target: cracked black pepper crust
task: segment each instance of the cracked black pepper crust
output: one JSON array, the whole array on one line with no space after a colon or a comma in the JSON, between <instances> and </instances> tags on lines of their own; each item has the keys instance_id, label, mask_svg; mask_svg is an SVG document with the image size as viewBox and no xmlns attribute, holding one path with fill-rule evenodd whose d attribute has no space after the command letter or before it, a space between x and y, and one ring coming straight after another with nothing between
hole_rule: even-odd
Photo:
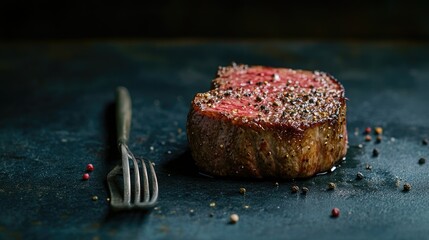
<instances>
[{"instance_id":1,"label":"cracked black pepper crust","mask_svg":"<svg viewBox=\"0 0 429 240\"><path fill-rule=\"evenodd\" d=\"M191 107L196 110L205 112L209 115L217 115L216 117L225 118L237 124L251 125L256 126L286 128L290 127L298 129L305 128L311 125L327 121L337 121L342 113L340 108L345 105L344 88L335 78L326 73L318 71L311 72L302 70L282 69L269 68L272 73L264 75L265 67L256 66L250 68L246 65L236 65L229 67L219 67L217 78L212 81L212 90L204 93L197 93ZM300 86L299 82L293 80L286 74L300 74L307 78L308 84L304 86ZM261 71L250 75L247 70L254 68ZM231 86L232 81L240 81L239 86ZM287 78L281 79L283 74ZM238 104L228 104L234 102Z\"/></svg>"}]
</instances>

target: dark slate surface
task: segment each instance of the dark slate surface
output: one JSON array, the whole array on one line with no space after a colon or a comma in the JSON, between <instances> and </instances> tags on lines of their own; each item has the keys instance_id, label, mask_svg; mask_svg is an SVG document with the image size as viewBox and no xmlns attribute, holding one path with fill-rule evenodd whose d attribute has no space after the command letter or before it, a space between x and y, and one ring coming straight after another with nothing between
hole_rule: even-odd
<instances>
[{"instance_id":1,"label":"dark slate surface","mask_svg":"<svg viewBox=\"0 0 429 240\"><path fill-rule=\"evenodd\" d=\"M223 239L308 239L423 239L429 237L429 164L418 165L418 158L429 158L429 146L422 145L422 139L429 137L429 46L424 44L380 42L376 43L252 42L219 43L215 42L82 42L1 44L0 49L0 77L2 85L0 89L0 239L30 238L47 239L55 238L82 239ZM346 160L332 173L304 180L282 181L275 187L275 180L241 180L208 178L199 174L193 165L187 146L185 128L189 103L195 93L207 90L219 65L228 65L233 61L241 63L324 70L336 76L345 86L348 103L348 123L350 146ZM155 161L160 185L159 206L151 212L112 213L106 200L108 196L105 179L108 172L119 161L115 147L113 113L114 88L121 84L129 88L133 101L133 116L130 147L135 155ZM380 126L384 128L383 141L379 143L363 141L362 130L368 126ZM89 181L80 180L87 163L94 163L95 169ZM290 193L290 187L295 184L311 189L307 195ZM240 221L234 225L227 223L230 213L239 213ZM340 218L330 218L330 212L333 207L341 208ZM402 192L402 186L407 181L413 186L410 192ZM328 182L337 183L337 190L326 191ZM372 157L373 147L379 148L380 156ZM356 181L356 172L362 172L366 178ZM244 196L239 193L239 187L245 187L248 191ZM90 200L93 195L100 197L98 201ZM365 169L367 164L372 165L372 170Z\"/></svg>"}]
</instances>

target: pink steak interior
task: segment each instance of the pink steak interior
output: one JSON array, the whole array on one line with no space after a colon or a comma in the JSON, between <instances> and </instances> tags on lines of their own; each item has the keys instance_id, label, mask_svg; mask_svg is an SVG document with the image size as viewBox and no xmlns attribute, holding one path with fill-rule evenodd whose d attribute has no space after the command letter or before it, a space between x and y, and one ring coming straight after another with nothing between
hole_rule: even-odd
<instances>
[{"instance_id":1,"label":"pink steak interior","mask_svg":"<svg viewBox=\"0 0 429 240\"><path fill-rule=\"evenodd\" d=\"M298 70L257 66L251 67L241 65L237 66L220 68L217 77L213 82L213 89L208 92L197 94L194 104L208 115L221 115L235 121L244 123L248 122L287 125L295 126L306 125L332 118L338 118L340 107L344 100L344 88L333 77L323 72Z\"/></svg>"}]
</instances>

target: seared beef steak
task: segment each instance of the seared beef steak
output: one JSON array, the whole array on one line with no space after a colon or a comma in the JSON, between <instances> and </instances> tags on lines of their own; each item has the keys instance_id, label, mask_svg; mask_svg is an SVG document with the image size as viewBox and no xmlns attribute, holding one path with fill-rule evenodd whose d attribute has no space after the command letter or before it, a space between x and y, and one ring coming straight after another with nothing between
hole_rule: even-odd
<instances>
[{"instance_id":1,"label":"seared beef steak","mask_svg":"<svg viewBox=\"0 0 429 240\"><path fill-rule=\"evenodd\" d=\"M219 67L217 78L212 81L212 90L205 93L198 93L192 101L187 123L187 132L190 149L196 164L203 172L213 175L220 176L291 178L309 177L317 173L329 170L334 164L345 156L347 150L346 105L343 86L331 76L322 72L258 66L234 65L230 67Z\"/></svg>"}]
</instances>

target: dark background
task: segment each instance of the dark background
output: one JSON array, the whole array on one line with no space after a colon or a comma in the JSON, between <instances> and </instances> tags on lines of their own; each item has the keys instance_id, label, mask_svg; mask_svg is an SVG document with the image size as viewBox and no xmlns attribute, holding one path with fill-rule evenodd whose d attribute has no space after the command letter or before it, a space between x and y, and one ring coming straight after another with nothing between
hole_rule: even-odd
<instances>
[{"instance_id":1,"label":"dark background","mask_svg":"<svg viewBox=\"0 0 429 240\"><path fill-rule=\"evenodd\" d=\"M244 38L261 39L267 38L276 39L349 39L356 40L393 39L425 41L429 40L429 4L423 1L386 0L376 1L344 1L336 0L314 1L256 1L250 0L220 1L178 0L140 1L136 3L129 3L121 1L92 1L83 2L69 1L48 2L44 1L4 1L0 2L1 30L1 40L81 39L86 38L213 38L240 39Z\"/></svg>"}]
</instances>

